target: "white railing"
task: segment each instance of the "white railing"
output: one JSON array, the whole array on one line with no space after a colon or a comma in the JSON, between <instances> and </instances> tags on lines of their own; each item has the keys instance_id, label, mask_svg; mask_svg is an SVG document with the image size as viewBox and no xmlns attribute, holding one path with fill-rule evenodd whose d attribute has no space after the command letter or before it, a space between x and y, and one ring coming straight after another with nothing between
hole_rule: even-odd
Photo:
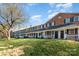
<instances>
[{"instance_id":1,"label":"white railing","mask_svg":"<svg viewBox=\"0 0 79 59\"><path fill-rule=\"evenodd\" d=\"M79 36L77 35L67 35L67 39L79 39Z\"/></svg>"},{"instance_id":2,"label":"white railing","mask_svg":"<svg viewBox=\"0 0 79 59\"><path fill-rule=\"evenodd\" d=\"M54 35L46 35L46 38L54 38Z\"/></svg>"},{"instance_id":3,"label":"white railing","mask_svg":"<svg viewBox=\"0 0 79 59\"><path fill-rule=\"evenodd\" d=\"M38 36L38 38L43 38L41 37L46 38L54 38L54 35L42 35Z\"/></svg>"}]
</instances>

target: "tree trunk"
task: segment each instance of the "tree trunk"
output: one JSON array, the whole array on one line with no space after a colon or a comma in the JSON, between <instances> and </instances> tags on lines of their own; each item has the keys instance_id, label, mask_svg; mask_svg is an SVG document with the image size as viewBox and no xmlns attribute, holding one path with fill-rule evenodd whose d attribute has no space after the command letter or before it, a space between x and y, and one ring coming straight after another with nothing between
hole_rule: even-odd
<instances>
[{"instance_id":1,"label":"tree trunk","mask_svg":"<svg viewBox=\"0 0 79 59\"><path fill-rule=\"evenodd\" d=\"M11 37L10 34L10 29L8 32L7 38L9 41Z\"/></svg>"}]
</instances>

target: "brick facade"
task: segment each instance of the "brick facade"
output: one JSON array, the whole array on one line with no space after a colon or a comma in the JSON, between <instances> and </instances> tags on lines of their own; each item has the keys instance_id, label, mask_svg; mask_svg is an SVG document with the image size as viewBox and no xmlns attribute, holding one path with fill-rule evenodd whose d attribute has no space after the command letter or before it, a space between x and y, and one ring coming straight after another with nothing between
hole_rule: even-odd
<instances>
[{"instance_id":1,"label":"brick facade","mask_svg":"<svg viewBox=\"0 0 79 59\"><path fill-rule=\"evenodd\" d=\"M74 17L75 16L79 16L79 12L78 14L76 13L60 13L58 14L47 22L48 23L54 22L56 26L57 25L61 25L64 24L64 19L67 18ZM77 23L78 25L79 22L73 22L76 24Z\"/></svg>"}]
</instances>

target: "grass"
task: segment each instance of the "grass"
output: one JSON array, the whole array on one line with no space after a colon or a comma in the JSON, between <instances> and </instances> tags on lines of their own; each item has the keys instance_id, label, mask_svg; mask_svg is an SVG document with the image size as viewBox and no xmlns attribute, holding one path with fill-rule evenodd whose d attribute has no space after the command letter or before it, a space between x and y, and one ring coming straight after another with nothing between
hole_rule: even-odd
<instances>
[{"instance_id":1,"label":"grass","mask_svg":"<svg viewBox=\"0 0 79 59\"><path fill-rule=\"evenodd\" d=\"M37 39L29 38L31 39L27 38L28 39L14 39L7 41L3 41L5 40L0 41L0 47L6 47L4 46L9 47L5 49L12 48L10 49L17 47L22 46L26 47L24 48L24 52L25 54L23 55L28 56L79 56L79 42L70 40L63 40L59 39L61 40L55 39ZM0 50L3 50L5 48L0 48ZM12 45L12 47L9 46Z\"/></svg>"}]
</instances>

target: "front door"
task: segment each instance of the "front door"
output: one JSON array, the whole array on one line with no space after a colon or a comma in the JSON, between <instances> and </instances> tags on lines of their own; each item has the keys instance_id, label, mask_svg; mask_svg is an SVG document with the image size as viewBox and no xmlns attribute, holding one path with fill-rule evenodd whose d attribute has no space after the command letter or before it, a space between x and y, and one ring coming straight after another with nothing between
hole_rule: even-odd
<instances>
[{"instance_id":1,"label":"front door","mask_svg":"<svg viewBox=\"0 0 79 59\"><path fill-rule=\"evenodd\" d=\"M58 31L55 31L55 39L59 38L58 37Z\"/></svg>"},{"instance_id":2,"label":"front door","mask_svg":"<svg viewBox=\"0 0 79 59\"><path fill-rule=\"evenodd\" d=\"M64 31L61 31L61 35L60 35L63 40L64 37Z\"/></svg>"}]
</instances>

